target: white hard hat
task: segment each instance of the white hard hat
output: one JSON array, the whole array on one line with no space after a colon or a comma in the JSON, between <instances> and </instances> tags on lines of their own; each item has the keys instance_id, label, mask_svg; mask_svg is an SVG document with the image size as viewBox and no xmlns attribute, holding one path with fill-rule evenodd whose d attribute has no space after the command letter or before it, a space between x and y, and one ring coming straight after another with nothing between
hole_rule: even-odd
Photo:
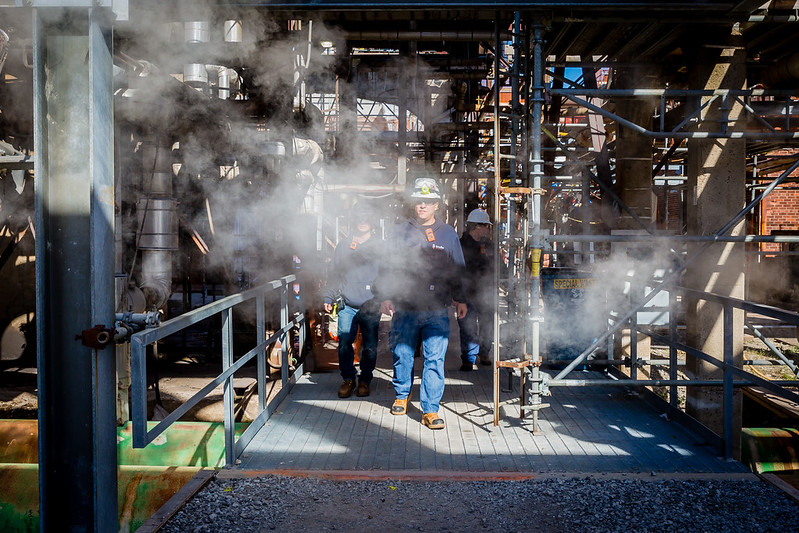
<instances>
[{"instance_id":1,"label":"white hard hat","mask_svg":"<svg viewBox=\"0 0 799 533\"><path fill-rule=\"evenodd\" d=\"M492 224L489 217L488 213L483 209L478 208L470 212L466 220L467 223L484 224Z\"/></svg>"},{"instance_id":2,"label":"white hard hat","mask_svg":"<svg viewBox=\"0 0 799 533\"><path fill-rule=\"evenodd\" d=\"M435 179L429 178L417 178L415 181L413 190L411 196L414 199L435 199L437 200L441 198L438 184Z\"/></svg>"}]
</instances>

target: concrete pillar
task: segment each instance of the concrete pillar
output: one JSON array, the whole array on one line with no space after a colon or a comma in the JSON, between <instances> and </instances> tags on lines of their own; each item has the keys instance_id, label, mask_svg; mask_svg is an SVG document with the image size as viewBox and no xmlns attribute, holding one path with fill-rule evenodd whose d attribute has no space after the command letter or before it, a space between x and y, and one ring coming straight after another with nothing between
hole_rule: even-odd
<instances>
[{"instance_id":1,"label":"concrete pillar","mask_svg":"<svg viewBox=\"0 0 799 533\"><path fill-rule=\"evenodd\" d=\"M740 139L695 139L688 142L688 196L687 221L689 234L706 235L715 234L745 206L745 141ZM706 45L696 51L692 74L693 87L707 89L742 89L746 86L745 48L740 33L729 31L715 39L706 39ZM744 298L744 246L740 244L712 244L686 271L683 282L688 287L734 298ZM702 301L687 300L687 343L718 359L723 360L724 341L722 308L718 305ZM718 434L723 436L723 390L719 387L689 387L685 411ZM693 379L722 379L722 371L710 364L693 357L687 357L687 370ZM732 353L734 364L740 368L743 357L743 311L735 311L733 318ZM724 125L718 104L712 103L702 113L701 131L719 131ZM740 390L736 390L733 402L733 455L738 458L740 451L741 403ZM743 130L742 105L730 99L728 129L735 131ZM745 225L743 220L731 231L732 235L744 235Z\"/></svg>"},{"instance_id":2,"label":"concrete pillar","mask_svg":"<svg viewBox=\"0 0 799 533\"><path fill-rule=\"evenodd\" d=\"M648 226L644 229L627 211L621 210L616 227L626 234L646 234L646 229L653 229L656 212L656 197L652 190L652 139L619 124L616 145L616 175L620 199ZM651 129L652 118L658 102L645 98L624 98L617 101L617 112L621 116L647 128ZM617 72L619 89L644 89L658 86L657 77L648 69L638 67L634 69L624 69ZM630 270L648 264L647 259L651 252L646 244L633 245L629 244L625 246L613 246L614 253L619 252L628 256ZM631 356L632 329L624 327L614 338L616 351L623 356ZM638 358L647 359L651 356L651 341L648 336L638 333L636 345ZM645 288L642 284L634 288L635 294L631 294L632 303L645 297ZM647 279L652 272L635 271L634 276L639 279Z\"/></svg>"},{"instance_id":3,"label":"concrete pillar","mask_svg":"<svg viewBox=\"0 0 799 533\"><path fill-rule=\"evenodd\" d=\"M111 10L97 8L34 9L34 71L36 279L36 314L39 402L39 455L40 531L113 531L118 530L115 355L112 348L98 349L83 345L75 336L96 325L114 326L114 204Z\"/></svg>"},{"instance_id":4,"label":"concrete pillar","mask_svg":"<svg viewBox=\"0 0 799 533\"><path fill-rule=\"evenodd\" d=\"M652 139L619 124L616 145L616 175L620 188L619 195L622 201L634 211L651 229L656 212L656 198L652 190ZM647 128L651 128L652 119L657 103L645 98L622 98L617 103L617 111L619 115ZM657 79L653 74L636 69L621 71L618 84L620 89L643 89L656 86ZM641 225L623 210L619 216L618 229L627 230L642 230Z\"/></svg>"}]
</instances>

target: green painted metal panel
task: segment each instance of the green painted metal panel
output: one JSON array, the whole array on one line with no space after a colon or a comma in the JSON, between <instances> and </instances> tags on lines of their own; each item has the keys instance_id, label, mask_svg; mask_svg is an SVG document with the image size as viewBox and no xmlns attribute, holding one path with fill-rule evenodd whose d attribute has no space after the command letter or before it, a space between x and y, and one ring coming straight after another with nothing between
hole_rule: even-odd
<instances>
[{"instance_id":1,"label":"green painted metal panel","mask_svg":"<svg viewBox=\"0 0 799 533\"><path fill-rule=\"evenodd\" d=\"M131 423L118 429L118 464L123 465L145 465L214 467L221 468L225 464L224 427L222 423L193 422L177 422L145 448L135 449L132 446ZM236 437L237 439L249 424L236 424ZM150 422L150 427L154 426L156 422Z\"/></svg>"},{"instance_id":2,"label":"green painted metal panel","mask_svg":"<svg viewBox=\"0 0 799 533\"><path fill-rule=\"evenodd\" d=\"M177 422L152 443L143 449L133 449L131 443L131 424L117 428L118 470L118 508L121 531L134 531L139 527L200 470L204 468L222 468L225 458L224 425L220 423L200 422ZM36 420L0 420L0 524L0 531L4 533L39 532L39 507L38 426ZM236 424L236 439L240 436L249 424Z\"/></svg>"},{"instance_id":3,"label":"green painted metal panel","mask_svg":"<svg viewBox=\"0 0 799 533\"><path fill-rule=\"evenodd\" d=\"M208 422L177 422L147 447L140 449L133 449L131 443L131 424L117 428L118 465L179 466L188 466L221 468L224 464L224 427L222 423ZM38 457L37 420L0 420L0 463L37 463ZM240 436L249 424L236 424L236 439ZM154 426L157 422L151 422L150 427Z\"/></svg>"},{"instance_id":4,"label":"green painted metal panel","mask_svg":"<svg viewBox=\"0 0 799 533\"><path fill-rule=\"evenodd\" d=\"M744 428L742 432L741 461L755 473L786 471L799 471L799 430L792 428Z\"/></svg>"}]
</instances>

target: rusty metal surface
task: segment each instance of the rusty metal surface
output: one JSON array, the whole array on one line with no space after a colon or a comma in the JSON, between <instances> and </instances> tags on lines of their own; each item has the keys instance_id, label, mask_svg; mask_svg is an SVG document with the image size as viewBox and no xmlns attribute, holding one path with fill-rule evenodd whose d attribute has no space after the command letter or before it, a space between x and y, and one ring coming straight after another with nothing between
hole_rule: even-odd
<instances>
[{"instance_id":1,"label":"rusty metal surface","mask_svg":"<svg viewBox=\"0 0 799 533\"><path fill-rule=\"evenodd\" d=\"M199 467L173 467L121 466L118 470L118 491L119 531L135 531L153 515L201 470ZM5 464L0 467L0 532L9 533L39 531L39 503L38 498L39 478L39 469L37 464Z\"/></svg>"},{"instance_id":2,"label":"rusty metal surface","mask_svg":"<svg viewBox=\"0 0 799 533\"><path fill-rule=\"evenodd\" d=\"M35 420L2 420L0 423L0 463L38 463L38 422Z\"/></svg>"}]
</instances>

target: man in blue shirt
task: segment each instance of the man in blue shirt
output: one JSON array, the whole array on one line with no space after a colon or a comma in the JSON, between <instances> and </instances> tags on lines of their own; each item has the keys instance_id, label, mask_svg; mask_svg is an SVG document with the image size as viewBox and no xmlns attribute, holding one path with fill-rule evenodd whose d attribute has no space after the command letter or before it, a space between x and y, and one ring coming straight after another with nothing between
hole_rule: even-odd
<instances>
[{"instance_id":1,"label":"man in blue shirt","mask_svg":"<svg viewBox=\"0 0 799 533\"><path fill-rule=\"evenodd\" d=\"M343 381L337 393L340 398L349 398L356 387L355 382L357 374L354 362L355 353L353 345L360 329L362 340L360 359L360 372L356 394L360 397L368 396L376 363L378 334L380 318L378 301L373 300L372 287L378 271L383 242L373 234L374 216L368 209L356 205L353 210L352 224L354 228L349 239L342 240L336 247L328 275L328 284L324 296L324 309L331 313L334 301L339 300L338 317L338 351L340 371Z\"/></svg>"},{"instance_id":2,"label":"man in blue shirt","mask_svg":"<svg viewBox=\"0 0 799 533\"><path fill-rule=\"evenodd\" d=\"M466 316L466 305L460 295L464 259L457 233L452 227L437 219L435 215L441 198L437 182L430 178L415 179L411 200L414 204L415 216L396 226L387 243L386 261L382 264L376 287L382 313L392 315L390 344L393 355L395 400L390 412L395 415L406 415L413 378L414 353L420 339L424 361L420 397L423 414L422 423L432 429L444 429L444 422L438 415L439 403L444 391L444 360L448 346L449 334L450 306L454 304L460 318Z\"/></svg>"}]
</instances>

